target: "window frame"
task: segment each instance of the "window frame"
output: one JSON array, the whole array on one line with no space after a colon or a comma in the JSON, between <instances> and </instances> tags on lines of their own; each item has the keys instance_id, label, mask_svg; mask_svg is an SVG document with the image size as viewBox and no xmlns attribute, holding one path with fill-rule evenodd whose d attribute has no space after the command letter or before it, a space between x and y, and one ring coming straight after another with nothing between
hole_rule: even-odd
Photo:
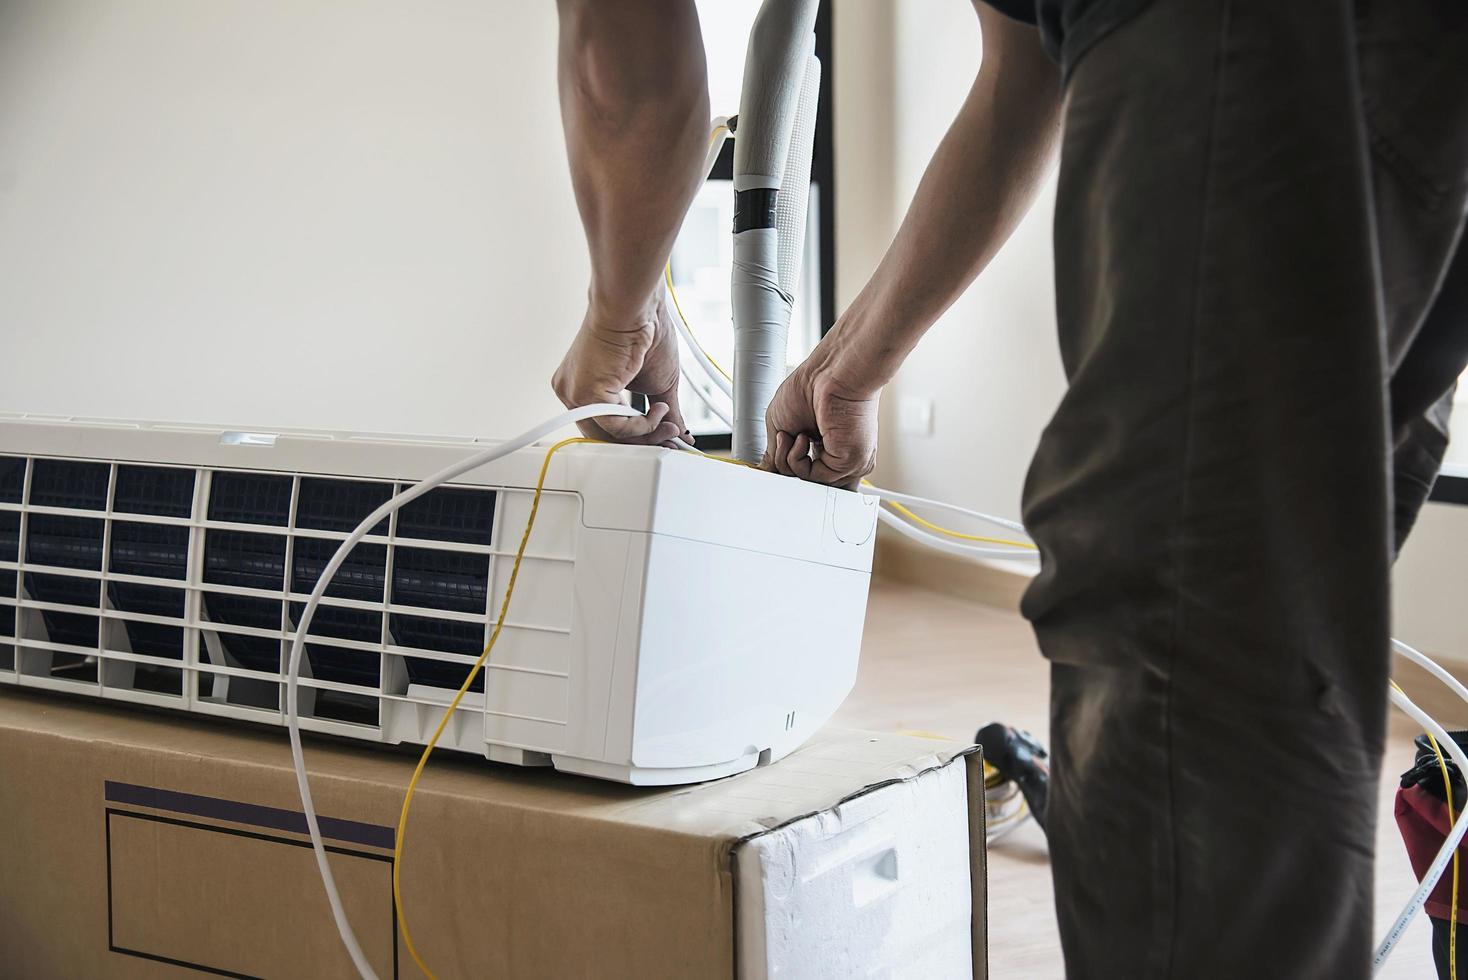
<instances>
[{"instance_id":1,"label":"window frame","mask_svg":"<svg viewBox=\"0 0 1468 980\"><path fill-rule=\"evenodd\" d=\"M1438 476L1428 498L1429 502L1461 505L1468 505L1468 476L1444 473Z\"/></svg>"}]
</instances>

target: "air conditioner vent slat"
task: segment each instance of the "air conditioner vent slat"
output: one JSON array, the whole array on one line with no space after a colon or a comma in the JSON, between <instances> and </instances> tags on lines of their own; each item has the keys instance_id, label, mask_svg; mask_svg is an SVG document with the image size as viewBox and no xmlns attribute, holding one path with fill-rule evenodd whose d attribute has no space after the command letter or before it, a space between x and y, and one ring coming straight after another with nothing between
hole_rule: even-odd
<instances>
[{"instance_id":1,"label":"air conditioner vent slat","mask_svg":"<svg viewBox=\"0 0 1468 980\"><path fill-rule=\"evenodd\" d=\"M203 581L213 584L279 591L284 587L286 538L279 535L210 529L206 534L204 556Z\"/></svg>"},{"instance_id":2,"label":"air conditioner vent slat","mask_svg":"<svg viewBox=\"0 0 1468 980\"><path fill-rule=\"evenodd\" d=\"M54 459L36 459L33 469L29 503L35 505L101 511L106 509L110 468L108 464Z\"/></svg>"},{"instance_id":3,"label":"air conditioner vent slat","mask_svg":"<svg viewBox=\"0 0 1468 980\"><path fill-rule=\"evenodd\" d=\"M191 517L196 475L192 469L122 465L118 467L114 495L113 510L119 513L181 518Z\"/></svg>"},{"instance_id":4,"label":"air conditioner vent slat","mask_svg":"<svg viewBox=\"0 0 1468 980\"><path fill-rule=\"evenodd\" d=\"M25 578L25 586L30 598L42 602L71 606L94 611L100 607L100 580L78 578L69 576L27 571Z\"/></svg>"},{"instance_id":5,"label":"air conditioner vent slat","mask_svg":"<svg viewBox=\"0 0 1468 980\"><path fill-rule=\"evenodd\" d=\"M100 571L102 567L102 545L104 530L104 520L96 518L72 517L33 513L29 518L25 561L29 564Z\"/></svg>"},{"instance_id":6,"label":"air conditioner vent slat","mask_svg":"<svg viewBox=\"0 0 1468 980\"><path fill-rule=\"evenodd\" d=\"M350 533L369 514L392 496L393 484L316 478L303 478L300 487L296 523L299 528ZM383 535L388 534L388 521L383 521L368 533Z\"/></svg>"},{"instance_id":7,"label":"air conditioner vent slat","mask_svg":"<svg viewBox=\"0 0 1468 980\"><path fill-rule=\"evenodd\" d=\"M400 538L415 538L491 546L496 496L494 491L445 487L434 490L404 506L399 512L396 536Z\"/></svg>"},{"instance_id":8,"label":"air conditioner vent slat","mask_svg":"<svg viewBox=\"0 0 1468 980\"><path fill-rule=\"evenodd\" d=\"M25 457L0 456L0 502L17 504L22 501L26 466Z\"/></svg>"},{"instance_id":9,"label":"air conditioner vent slat","mask_svg":"<svg viewBox=\"0 0 1468 980\"><path fill-rule=\"evenodd\" d=\"M482 613L486 610L489 556L399 546L396 550L393 583L393 600L394 604L471 613Z\"/></svg>"},{"instance_id":10,"label":"air conditioner vent slat","mask_svg":"<svg viewBox=\"0 0 1468 980\"><path fill-rule=\"evenodd\" d=\"M381 603L386 575L387 546L363 542L354 547L328 587L325 596ZM297 538L294 543L291 585L292 592L308 594L314 589L326 565L339 546L337 540Z\"/></svg>"},{"instance_id":11,"label":"air conditioner vent slat","mask_svg":"<svg viewBox=\"0 0 1468 980\"><path fill-rule=\"evenodd\" d=\"M141 524L115 521L112 526L109 565L109 571L119 574L183 580L187 578L188 551L190 535L187 527L175 525Z\"/></svg>"},{"instance_id":12,"label":"air conditioner vent slat","mask_svg":"<svg viewBox=\"0 0 1468 980\"><path fill-rule=\"evenodd\" d=\"M213 521L283 527L288 524L293 481L291 476L261 473L217 472L213 474L209 497L208 518Z\"/></svg>"}]
</instances>

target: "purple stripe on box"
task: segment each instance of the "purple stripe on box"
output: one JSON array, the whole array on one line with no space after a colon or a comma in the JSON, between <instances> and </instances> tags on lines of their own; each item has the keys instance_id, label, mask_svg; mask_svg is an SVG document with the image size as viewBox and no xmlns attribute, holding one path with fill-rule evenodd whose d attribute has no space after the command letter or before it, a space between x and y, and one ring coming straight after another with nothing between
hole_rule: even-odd
<instances>
[{"instance_id":1,"label":"purple stripe on box","mask_svg":"<svg viewBox=\"0 0 1468 980\"><path fill-rule=\"evenodd\" d=\"M107 801L135 805L305 835L308 831L304 814L298 811L222 799L113 781L105 781L105 797ZM318 822L323 837L377 848L393 849L395 840L395 828L338 818L319 816Z\"/></svg>"}]
</instances>

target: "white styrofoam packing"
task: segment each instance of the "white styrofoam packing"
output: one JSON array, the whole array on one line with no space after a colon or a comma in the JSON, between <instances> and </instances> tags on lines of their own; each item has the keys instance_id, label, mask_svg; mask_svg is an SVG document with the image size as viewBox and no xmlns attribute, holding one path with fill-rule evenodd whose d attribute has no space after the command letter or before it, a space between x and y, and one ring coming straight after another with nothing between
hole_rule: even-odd
<instances>
[{"instance_id":1,"label":"white styrofoam packing","mask_svg":"<svg viewBox=\"0 0 1468 980\"><path fill-rule=\"evenodd\" d=\"M966 771L961 762L928 770L912 778L889 784L745 841L735 850L739 980L851 980L856 977L889 980L964 980L972 977L970 846Z\"/></svg>"}]
</instances>

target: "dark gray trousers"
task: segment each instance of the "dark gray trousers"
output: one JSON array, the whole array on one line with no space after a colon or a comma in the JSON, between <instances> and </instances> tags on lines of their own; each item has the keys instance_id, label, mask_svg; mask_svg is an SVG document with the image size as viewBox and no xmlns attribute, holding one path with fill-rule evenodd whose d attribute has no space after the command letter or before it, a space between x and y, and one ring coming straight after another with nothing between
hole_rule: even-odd
<instances>
[{"instance_id":1,"label":"dark gray trousers","mask_svg":"<svg viewBox=\"0 0 1468 980\"><path fill-rule=\"evenodd\" d=\"M1155 0L1082 57L1068 82L1055 244L1060 345L1070 387L1043 436L1025 488L1025 519L1045 559L1022 604L1052 665L1053 780L1048 816L1058 915L1070 978L1366 978L1371 946L1375 804L1385 724L1391 562L1435 478L1446 444L1446 406L1468 355L1468 245L1460 246L1468 191L1468 4L1454 0Z\"/></svg>"}]
</instances>

